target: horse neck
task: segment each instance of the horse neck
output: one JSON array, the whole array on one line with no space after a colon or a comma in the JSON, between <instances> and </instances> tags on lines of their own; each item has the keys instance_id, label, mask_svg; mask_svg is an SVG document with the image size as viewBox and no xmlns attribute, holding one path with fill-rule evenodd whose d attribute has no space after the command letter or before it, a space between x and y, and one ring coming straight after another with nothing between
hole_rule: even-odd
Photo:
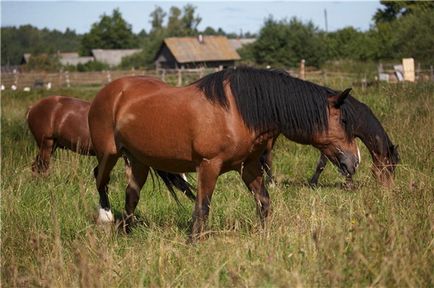
<instances>
[{"instance_id":1,"label":"horse neck","mask_svg":"<svg viewBox=\"0 0 434 288\"><path fill-rule=\"evenodd\" d=\"M358 113L357 118L359 122L356 126L355 135L360 138L362 142L366 145L374 161L379 161L383 158L388 156L389 147L392 145L391 141L380 122L374 115L370 109L367 106L362 109L357 109Z\"/></svg>"}]
</instances>

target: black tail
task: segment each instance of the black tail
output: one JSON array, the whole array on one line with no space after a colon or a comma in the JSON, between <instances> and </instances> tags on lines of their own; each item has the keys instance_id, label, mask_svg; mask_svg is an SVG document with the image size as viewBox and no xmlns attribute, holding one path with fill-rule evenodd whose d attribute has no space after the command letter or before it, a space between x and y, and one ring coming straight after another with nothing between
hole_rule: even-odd
<instances>
[{"instance_id":1,"label":"black tail","mask_svg":"<svg viewBox=\"0 0 434 288\"><path fill-rule=\"evenodd\" d=\"M184 179L180 174L173 174L171 173L158 170L155 170L158 175L163 181L173 197L178 204L179 200L176 193L174 189L174 187L178 189L184 193L190 200L195 201L196 197L191 190L195 188L185 180Z\"/></svg>"}]
</instances>

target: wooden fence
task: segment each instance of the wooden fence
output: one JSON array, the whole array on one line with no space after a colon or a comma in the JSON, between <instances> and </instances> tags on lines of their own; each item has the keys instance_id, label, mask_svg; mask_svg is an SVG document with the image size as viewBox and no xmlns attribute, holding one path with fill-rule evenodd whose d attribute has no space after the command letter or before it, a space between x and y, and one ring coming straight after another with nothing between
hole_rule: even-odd
<instances>
[{"instance_id":1,"label":"wooden fence","mask_svg":"<svg viewBox=\"0 0 434 288\"><path fill-rule=\"evenodd\" d=\"M56 73L40 72L5 72L1 73L1 81L2 89L12 89L51 88L85 86L94 86L101 87L115 79L127 76L131 76L144 75L158 78L172 85L180 86L188 84L210 73L217 71L219 69L210 69L200 68L198 69L175 69L145 70L112 71L92 72L60 72ZM352 73L333 72L320 70L303 69L302 64L300 68L287 71L293 76L312 81L321 84L328 84L332 83L340 87L352 85L358 85L364 88L378 78L369 79L364 75ZM432 67L430 71L419 71L418 77L419 81L428 80L434 81L434 77Z\"/></svg>"}]
</instances>

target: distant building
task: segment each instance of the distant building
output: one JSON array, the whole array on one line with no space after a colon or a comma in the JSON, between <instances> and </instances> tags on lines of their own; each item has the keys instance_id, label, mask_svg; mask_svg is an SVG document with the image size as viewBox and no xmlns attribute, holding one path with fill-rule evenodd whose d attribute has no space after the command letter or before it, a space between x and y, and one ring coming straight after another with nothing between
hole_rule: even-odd
<instances>
[{"instance_id":1,"label":"distant building","mask_svg":"<svg viewBox=\"0 0 434 288\"><path fill-rule=\"evenodd\" d=\"M238 38L234 39L229 39L229 41L233 48L236 50L240 49L242 46L254 43L257 40L254 38Z\"/></svg>"},{"instance_id":2,"label":"distant building","mask_svg":"<svg viewBox=\"0 0 434 288\"><path fill-rule=\"evenodd\" d=\"M81 57L77 52L57 52L57 55L59 58L60 63L65 66L67 65L71 65L75 66L79 64L84 64L91 61L94 61L94 57L90 56ZM21 65L26 64L28 64L32 55L29 53L25 53L22 58L21 63ZM45 52L44 54L40 54L43 55L47 55Z\"/></svg>"},{"instance_id":3,"label":"distant building","mask_svg":"<svg viewBox=\"0 0 434 288\"><path fill-rule=\"evenodd\" d=\"M65 66L68 65L76 66L76 65L80 64L84 64L95 60L94 59L92 56L78 56L80 55L76 52L67 52L65 53L58 53L60 59L60 63Z\"/></svg>"},{"instance_id":4,"label":"distant building","mask_svg":"<svg viewBox=\"0 0 434 288\"><path fill-rule=\"evenodd\" d=\"M175 37L165 38L155 57L155 62L157 69L162 68L172 69L206 67L224 67L233 66L236 60L240 60L240 56L225 36L204 36L200 35L197 37Z\"/></svg>"},{"instance_id":5,"label":"distant building","mask_svg":"<svg viewBox=\"0 0 434 288\"><path fill-rule=\"evenodd\" d=\"M112 67L121 64L123 58L137 53L141 51L141 49L91 49L92 56L81 56L76 52L58 52L57 55L59 58L61 64L65 66L67 65L71 65L75 66L79 64L84 64L93 61L98 61L106 64ZM22 58L21 64L28 64L32 55L29 53L25 53ZM40 54L43 55L48 55L46 54Z\"/></svg>"},{"instance_id":6,"label":"distant building","mask_svg":"<svg viewBox=\"0 0 434 288\"><path fill-rule=\"evenodd\" d=\"M101 62L107 64L112 67L121 64L122 60L122 58L133 55L143 50L139 49L92 49L91 51L95 61Z\"/></svg>"}]
</instances>

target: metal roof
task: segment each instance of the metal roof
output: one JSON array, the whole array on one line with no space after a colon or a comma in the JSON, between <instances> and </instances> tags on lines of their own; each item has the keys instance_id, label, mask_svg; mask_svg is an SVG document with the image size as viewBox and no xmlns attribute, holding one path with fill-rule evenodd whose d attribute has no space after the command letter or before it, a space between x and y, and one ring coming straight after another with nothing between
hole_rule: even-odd
<instances>
[{"instance_id":1,"label":"metal roof","mask_svg":"<svg viewBox=\"0 0 434 288\"><path fill-rule=\"evenodd\" d=\"M238 38L236 39L229 39L230 44L233 46L235 50L237 50L241 48L242 46L254 43L257 40L254 38Z\"/></svg>"},{"instance_id":2,"label":"metal roof","mask_svg":"<svg viewBox=\"0 0 434 288\"><path fill-rule=\"evenodd\" d=\"M233 47L225 36L200 36L196 37L172 37L164 39L164 43L174 56L179 63L181 63L215 61L222 61L239 60L240 56Z\"/></svg>"}]
</instances>

